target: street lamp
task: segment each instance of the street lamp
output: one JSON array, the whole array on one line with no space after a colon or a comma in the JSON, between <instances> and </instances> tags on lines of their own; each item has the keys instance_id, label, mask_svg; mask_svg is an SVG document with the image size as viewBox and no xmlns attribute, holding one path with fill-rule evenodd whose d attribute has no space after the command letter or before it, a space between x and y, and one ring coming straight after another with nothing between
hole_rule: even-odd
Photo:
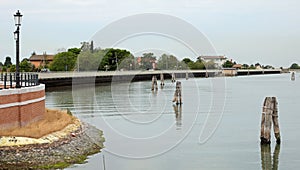
<instances>
[{"instance_id":1,"label":"street lamp","mask_svg":"<svg viewBox=\"0 0 300 170\"><path fill-rule=\"evenodd\" d=\"M21 88L20 82L19 65L19 40L20 28L19 28L21 25L22 16L20 12L19 13L19 9L16 13L15 15L14 13L15 26L17 26L17 30L14 33L14 37L16 41L16 88Z\"/></svg>"}]
</instances>

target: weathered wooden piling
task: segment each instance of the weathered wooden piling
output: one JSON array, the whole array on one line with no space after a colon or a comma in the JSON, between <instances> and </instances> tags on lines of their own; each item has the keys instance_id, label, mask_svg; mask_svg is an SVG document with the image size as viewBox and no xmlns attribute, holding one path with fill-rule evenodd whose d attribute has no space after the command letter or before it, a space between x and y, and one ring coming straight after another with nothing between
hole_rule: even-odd
<instances>
[{"instance_id":1,"label":"weathered wooden piling","mask_svg":"<svg viewBox=\"0 0 300 170\"><path fill-rule=\"evenodd\" d=\"M156 91L158 89L157 84L157 80L156 76L153 76L152 79L152 85L151 89L153 92L154 88Z\"/></svg>"},{"instance_id":2,"label":"weathered wooden piling","mask_svg":"<svg viewBox=\"0 0 300 170\"><path fill-rule=\"evenodd\" d=\"M278 119L278 115L277 102L276 97L266 97L264 103L263 109L262 110L261 129L260 139L262 144L269 144L271 143L270 136L272 126L272 122L274 127L273 127L276 140L276 143L280 144L281 139L280 138L280 132Z\"/></svg>"},{"instance_id":3,"label":"weathered wooden piling","mask_svg":"<svg viewBox=\"0 0 300 170\"><path fill-rule=\"evenodd\" d=\"M208 78L209 76L208 72L207 71L206 69L205 78Z\"/></svg>"},{"instance_id":4,"label":"weathered wooden piling","mask_svg":"<svg viewBox=\"0 0 300 170\"><path fill-rule=\"evenodd\" d=\"M189 75L187 71L186 73L186 80L190 79L189 78Z\"/></svg>"},{"instance_id":5,"label":"weathered wooden piling","mask_svg":"<svg viewBox=\"0 0 300 170\"><path fill-rule=\"evenodd\" d=\"M181 128L182 124L182 105L173 105L173 107L175 114L176 121L176 125L178 129Z\"/></svg>"},{"instance_id":6,"label":"weathered wooden piling","mask_svg":"<svg viewBox=\"0 0 300 170\"><path fill-rule=\"evenodd\" d=\"M274 108L272 116L273 128L276 140L276 143L280 144L281 141L280 136L280 131L278 117L278 103L275 96L274 98L273 96L273 100Z\"/></svg>"},{"instance_id":7,"label":"weathered wooden piling","mask_svg":"<svg viewBox=\"0 0 300 170\"><path fill-rule=\"evenodd\" d=\"M175 73L172 73L171 83L172 81L172 83L176 82L176 80Z\"/></svg>"},{"instance_id":8,"label":"weathered wooden piling","mask_svg":"<svg viewBox=\"0 0 300 170\"><path fill-rule=\"evenodd\" d=\"M175 90L173 102L176 102L177 106L179 104L182 104L182 95L181 91L182 91L181 83L182 82L178 81L176 83L176 90Z\"/></svg>"},{"instance_id":9,"label":"weathered wooden piling","mask_svg":"<svg viewBox=\"0 0 300 170\"><path fill-rule=\"evenodd\" d=\"M291 80L294 81L295 79L295 72L292 72L291 76Z\"/></svg>"},{"instance_id":10,"label":"weathered wooden piling","mask_svg":"<svg viewBox=\"0 0 300 170\"><path fill-rule=\"evenodd\" d=\"M160 79L161 83L160 84L162 88L165 84L164 83L164 77L163 73L160 74Z\"/></svg>"}]
</instances>

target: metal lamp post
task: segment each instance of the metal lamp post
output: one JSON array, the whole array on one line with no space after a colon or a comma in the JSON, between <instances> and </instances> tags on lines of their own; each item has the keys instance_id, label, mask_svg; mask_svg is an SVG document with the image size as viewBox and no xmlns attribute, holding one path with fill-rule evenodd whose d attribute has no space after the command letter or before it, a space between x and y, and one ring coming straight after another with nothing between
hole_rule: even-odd
<instances>
[{"instance_id":1,"label":"metal lamp post","mask_svg":"<svg viewBox=\"0 0 300 170\"><path fill-rule=\"evenodd\" d=\"M19 64L19 38L21 22L22 16L20 12L19 13L19 9L16 13L15 15L14 13L15 26L17 26L17 30L14 33L14 37L16 41L16 88L21 88L20 81Z\"/></svg>"}]
</instances>

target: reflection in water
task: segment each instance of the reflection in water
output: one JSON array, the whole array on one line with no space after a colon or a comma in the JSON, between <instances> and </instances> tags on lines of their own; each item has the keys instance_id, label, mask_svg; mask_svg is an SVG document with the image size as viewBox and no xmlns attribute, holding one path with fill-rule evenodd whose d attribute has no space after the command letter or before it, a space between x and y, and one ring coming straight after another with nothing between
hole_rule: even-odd
<instances>
[{"instance_id":1,"label":"reflection in water","mask_svg":"<svg viewBox=\"0 0 300 170\"><path fill-rule=\"evenodd\" d=\"M175 113L176 123L177 129L181 129L182 123L182 105L178 105L174 104L173 107Z\"/></svg>"},{"instance_id":2,"label":"reflection in water","mask_svg":"<svg viewBox=\"0 0 300 170\"><path fill-rule=\"evenodd\" d=\"M278 144L276 144L273 155L273 159L272 160L271 153L271 146L269 145L261 144L261 162L262 170L276 170L278 169L279 159L280 145Z\"/></svg>"}]
</instances>

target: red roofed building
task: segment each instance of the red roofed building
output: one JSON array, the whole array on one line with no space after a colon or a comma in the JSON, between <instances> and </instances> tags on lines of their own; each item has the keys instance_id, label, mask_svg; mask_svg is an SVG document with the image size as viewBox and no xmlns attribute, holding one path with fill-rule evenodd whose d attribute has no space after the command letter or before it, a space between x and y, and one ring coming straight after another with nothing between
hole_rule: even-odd
<instances>
[{"instance_id":1,"label":"red roofed building","mask_svg":"<svg viewBox=\"0 0 300 170\"><path fill-rule=\"evenodd\" d=\"M41 55L33 54L32 55L29 59L30 63L34 65L37 68L41 67L45 67L46 65L51 63L51 61L52 63L55 55L49 55L45 53Z\"/></svg>"}]
</instances>

